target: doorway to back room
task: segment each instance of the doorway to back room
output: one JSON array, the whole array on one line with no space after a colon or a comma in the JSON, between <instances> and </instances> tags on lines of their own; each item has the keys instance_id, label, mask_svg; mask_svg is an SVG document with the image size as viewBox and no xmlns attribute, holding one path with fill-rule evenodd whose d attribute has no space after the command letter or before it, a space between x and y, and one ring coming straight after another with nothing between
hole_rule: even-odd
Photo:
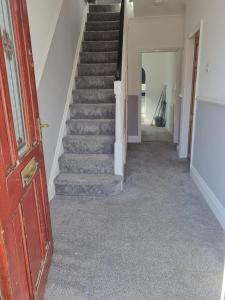
<instances>
[{"instance_id":1,"label":"doorway to back room","mask_svg":"<svg viewBox=\"0 0 225 300\"><path fill-rule=\"evenodd\" d=\"M177 52L159 52L155 53L142 53L142 83L141 90L142 98L141 117L142 137L142 141L147 142L156 141L169 142L173 142L174 122L174 113L176 97L176 82L177 60Z\"/></svg>"}]
</instances>

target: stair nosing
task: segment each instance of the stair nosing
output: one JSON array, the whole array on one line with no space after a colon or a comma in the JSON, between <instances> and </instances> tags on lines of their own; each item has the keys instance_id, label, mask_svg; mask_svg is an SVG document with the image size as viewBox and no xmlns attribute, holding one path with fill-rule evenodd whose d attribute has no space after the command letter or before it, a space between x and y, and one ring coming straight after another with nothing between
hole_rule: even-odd
<instances>
[{"instance_id":1,"label":"stair nosing","mask_svg":"<svg viewBox=\"0 0 225 300\"><path fill-rule=\"evenodd\" d=\"M89 122L94 121L99 121L103 122L106 121L104 122L109 121L107 122L111 121L115 121L115 117L114 119L112 118L103 119L103 118L96 119L92 119L78 118L72 118L74 117L70 118L71 119L67 120L68 123L72 121L91 121Z\"/></svg>"},{"instance_id":2,"label":"stair nosing","mask_svg":"<svg viewBox=\"0 0 225 300\"><path fill-rule=\"evenodd\" d=\"M86 24L89 23L102 23L100 24L105 23L120 23L120 20L110 20L96 21L91 21L87 20L86 23Z\"/></svg>"},{"instance_id":3,"label":"stair nosing","mask_svg":"<svg viewBox=\"0 0 225 300\"><path fill-rule=\"evenodd\" d=\"M105 77L110 78L111 77L115 77L115 75L79 75L75 78L83 77L81 78L85 77L89 77L93 78L94 77L99 77L97 78L102 77L100 78Z\"/></svg>"},{"instance_id":4,"label":"stair nosing","mask_svg":"<svg viewBox=\"0 0 225 300\"><path fill-rule=\"evenodd\" d=\"M83 41L83 43L106 43L104 42L109 43L117 42L120 40L112 40L108 41Z\"/></svg>"},{"instance_id":5,"label":"stair nosing","mask_svg":"<svg viewBox=\"0 0 225 300\"><path fill-rule=\"evenodd\" d=\"M114 51L116 50L112 51L82 51L81 54L86 53L93 53L91 54L96 53L102 53L100 54L104 53L108 53L106 54L111 53L116 53L119 51ZM90 42L94 42L96 41L92 41ZM99 41L97 42L102 42L100 41Z\"/></svg>"},{"instance_id":6,"label":"stair nosing","mask_svg":"<svg viewBox=\"0 0 225 300\"><path fill-rule=\"evenodd\" d=\"M95 12L96 11L91 12L93 11L89 11L88 14L120 14L120 12L112 12L114 11L110 12L109 11L103 12L99 11Z\"/></svg>"},{"instance_id":7,"label":"stair nosing","mask_svg":"<svg viewBox=\"0 0 225 300\"><path fill-rule=\"evenodd\" d=\"M85 30L85 33L91 32L92 34L94 32L99 33L103 33L108 32L106 33L113 32L120 32L120 30L118 29L116 30L103 30L95 31L89 30Z\"/></svg>"}]
</instances>

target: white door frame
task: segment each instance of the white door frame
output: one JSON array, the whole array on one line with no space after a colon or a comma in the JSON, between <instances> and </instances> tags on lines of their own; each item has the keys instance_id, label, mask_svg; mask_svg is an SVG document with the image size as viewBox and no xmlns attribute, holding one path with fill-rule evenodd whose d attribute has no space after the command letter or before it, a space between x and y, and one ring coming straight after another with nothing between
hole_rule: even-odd
<instances>
[{"instance_id":1,"label":"white door frame","mask_svg":"<svg viewBox=\"0 0 225 300\"><path fill-rule=\"evenodd\" d=\"M169 52L182 53L183 49L181 48L164 48L160 49L148 49L140 50L138 53L138 61L139 69L138 67L139 77L138 83L139 85L138 104L138 140L141 144L142 138L142 120L141 112L142 92L142 54L147 53L158 53ZM179 132L180 130L176 128L174 129L174 133L178 131ZM177 91L176 90L177 97L180 97L177 95L181 94ZM180 122L177 122L177 126L180 126ZM179 87L181 86L177 86L177 89L181 88ZM175 136L173 136L173 140L175 140ZM179 83L176 85L180 85L180 81ZM177 118L180 119L180 116Z\"/></svg>"},{"instance_id":2,"label":"white door frame","mask_svg":"<svg viewBox=\"0 0 225 300\"><path fill-rule=\"evenodd\" d=\"M182 102L181 103L181 114L180 133L180 137L178 149L178 153L180 158L187 158L188 154L189 135L190 121L190 113L192 93L193 75L194 46L195 39L194 41L195 36L198 31L200 32L199 43L199 49L198 62L196 82L195 96L194 107L193 121L192 140L191 154L193 153L194 145L195 130L196 118L196 111L197 97L199 89L199 73L201 58L202 41L203 25L203 19L200 22L188 36L186 39L185 44L184 54L183 61L183 78L182 89L183 91L181 95ZM191 155L191 160L190 165L192 166L193 155Z\"/></svg>"}]
</instances>

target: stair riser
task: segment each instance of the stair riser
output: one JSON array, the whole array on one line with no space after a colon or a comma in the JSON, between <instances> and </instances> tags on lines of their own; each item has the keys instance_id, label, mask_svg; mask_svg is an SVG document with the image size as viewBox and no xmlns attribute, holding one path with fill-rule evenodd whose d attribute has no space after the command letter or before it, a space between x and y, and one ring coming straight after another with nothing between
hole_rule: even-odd
<instances>
[{"instance_id":1,"label":"stair riser","mask_svg":"<svg viewBox=\"0 0 225 300\"><path fill-rule=\"evenodd\" d=\"M115 133L115 121L113 120L102 122L103 121L94 120L90 122L90 121L87 122L79 120L70 120L67 124L68 132L69 134L82 135L114 135Z\"/></svg>"},{"instance_id":2,"label":"stair riser","mask_svg":"<svg viewBox=\"0 0 225 300\"><path fill-rule=\"evenodd\" d=\"M101 13L88 13L87 20L90 21L119 21L120 19L120 13L116 13L118 12L114 13L109 13L105 14Z\"/></svg>"},{"instance_id":3,"label":"stair riser","mask_svg":"<svg viewBox=\"0 0 225 300\"><path fill-rule=\"evenodd\" d=\"M120 12L120 5L116 4L114 5L90 5L89 7L89 11L90 13L97 12L103 12L107 13L116 12Z\"/></svg>"},{"instance_id":4,"label":"stair riser","mask_svg":"<svg viewBox=\"0 0 225 300\"><path fill-rule=\"evenodd\" d=\"M95 65L87 64L80 64L78 67L78 75L81 76L106 76L115 75L116 73L117 65L115 64L93 64Z\"/></svg>"},{"instance_id":5,"label":"stair riser","mask_svg":"<svg viewBox=\"0 0 225 300\"><path fill-rule=\"evenodd\" d=\"M86 63L93 63L91 64L100 63L117 63L118 56L118 52L102 52L104 53L98 52L95 53L91 52L82 52L80 56L80 62L85 64Z\"/></svg>"},{"instance_id":6,"label":"stair riser","mask_svg":"<svg viewBox=\"0 0 225 300\"><path fill-rule=\"evenodd\" d=\"M76 78L76 88L79 89L112 89L114 88L114 84L115 78L113 77L90 77L82 76Z\"/></svg>"},{"instance_id":7,"label":"stair riser","mask_svg":"<svg viewBox=\"0 0 225 300\"><path fill-rule=\"evenodd\" d=\"M107 141L93 141L95 140L90 141L77 139L76 138L72 139L66 137L63 141L64 149L66 153L88 154L113 154L114 150L114 143L112 140L111 142Z\"/></svg>"},{"instance_id":8,"label":"stair riser","mask_svg":"<svg viewBox=\"0 0 225 300\"><path fill-rule=\"evenodd\" d=\"M121 183L116 183L118 184L98 185L83 185L79 184L75 185L69 184L71 185L61 184L56 184L55 189L56 187L56 194L58 195L71 196L104 196L115 195L121 192Z\"/></svg>"},{"instance_id":9,"label":"stair riser","mask_svg":"<svg viewBox=\"0 0 225 300\"><path fill-rule=\"evenodd\" d=\"M70 110L70 114L71 118L78 119L113 119L115 116L115 106L114 104L110 105L112 104L107 105L101 104L94 105L96 104L86 105L84 104L78 105L79 104L71 106Z\"/></svg>"},{"instance_id":10,"label":"stair riser","mask_svg":"<svg viewBox=\"0 0 225 300\"><path fill-rule=\"evenodd\" d=\"M119 30L120 28L120 22L118 21L115 21L111 22L87 22L86 25L86 30L89 31L106 31Z\"/></svg>"},{"instance_id":11,"label":"stair riser","mask_svg":"<svg viewBox=\"0 0 225 300\"><path fill-rule=\"evenodd\" d=\"M115 96L113 90L75 90L73 93L73 99L74 103L97 103L115 103Z\"/></svg>"},{"instance_id":12,"label":"stair riser","mask_svg":"<svg viewBox=\"0 0 225 300\"><path fill-rule=\"evenodd\" d=\"M119 31L98 31L86 31L84 34L84 40L87 41L107 41L118 40L119 38Z\"/></svg>"},{"instance_id":13,"label":"stair riser","mask_svg":"<svg viewBox=\"0 0 225 300\"><path fill-rule=\"evenodd\" d=\"M61 172L65 173L84 174L113 174L114 172L114 164L113 159L107 159L102 161L100 160L88 159L84 161L85 160L75 159L70 159L62 157L60 160L60 168Z\"/></svg>"},{"instance_id":14,"label":"stair riser","mask_svg":"<svg viewBox=\"0 0 225 300\"><path fill-rule=\"evenodd\" d=\"M107 52L118 51L119 44L118 41L113 41L109 42L83 42L83 51L92 52Z\"/></svg>"}]
</instances>

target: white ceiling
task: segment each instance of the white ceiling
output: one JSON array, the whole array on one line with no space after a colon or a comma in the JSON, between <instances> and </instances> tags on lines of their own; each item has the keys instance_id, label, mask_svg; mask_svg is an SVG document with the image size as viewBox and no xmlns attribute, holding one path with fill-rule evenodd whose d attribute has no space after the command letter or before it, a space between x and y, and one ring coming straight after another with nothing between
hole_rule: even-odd
<instances>
[{"instance_id":1,"label":"white ceiling","mask_svg":"<svg viewBox=\"0 0 225 300\"><path fill-rule=\"evenodd\" d=\"M185 0L164 0L164 4L159 6L154 6L153 4L153 0L134 0L134 15L137 16L151 16L168 15L172 15L181 14L184 12L185 4Z\"/></svg>"}]
</instances>

